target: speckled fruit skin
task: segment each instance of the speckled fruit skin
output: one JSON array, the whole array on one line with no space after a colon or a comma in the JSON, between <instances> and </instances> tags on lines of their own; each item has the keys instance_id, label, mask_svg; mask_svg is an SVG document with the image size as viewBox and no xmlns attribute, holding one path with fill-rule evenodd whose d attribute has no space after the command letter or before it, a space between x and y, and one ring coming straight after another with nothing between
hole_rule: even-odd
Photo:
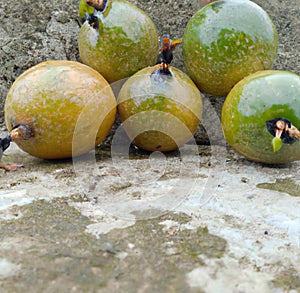
<instances>
[{"instance_id":1,"label":"speckled fruit skin","mask_svg":"<svg viewBox=\"0 0 300 293\"><path fill-rule=\"evenodd\" d=\"M5 104L5 118L7 127L9 131L19 124L31 125L34 136L27 140L21 140L15 141L21 149L34 156L47 159L56 159L67 158L85 153L92 149L104 139L114 122L116 113L116 99L109 84L98 72L79 62L67 61L47 61L30 68L17 78L8 92ZM77 144L72 155L72 143L75 126L80 137L81 144ZM80 125L76 125L78 118L84 109L90 113L86 119L81 119Z\"/></svg>"},{"instance_id":2,"label":"speckled fruit skin","mask_svg":"<svg viewBox=\"0 0 300 293\"><path fill-rule=\"evenodd\" d=\"M300 142L298 141L290 145L284 144L278 152L273 152L271 144L273 137L268 131L266 127L266 122L274 118L286 118L295 126L299 129L300 125L300 77L292 72L276 70L268 70L255 73L241 80L229 93L224 103L222 111L222 126L225 139L234 150L249 159L255 161L270 164L282 164L291 162L296 160L300 160Z\"/></svg>"},{"instance_id":3,"label":"speckled fruit skin","mask_svg":"<svg viewBox=\"0 0 300 293\"><path fill-rule=\"evenodd\" d=\"M257 71L271 69L277 53L278 43L278 35L275 27L268 15L259 5L247 0L225 0L211 3L200 10L191 18L186 27L183 37L183 53L185 66L189 75L203 92L218 96L225 96L237 82L246 76Z\"/></svg>"},{"instance_id":4,"label":"speckled fruit skin","mask_svg":"<svg viewBox=\"0 0 300 293\"><path fill-rule=\"evenodd\" d=\"M129 2L122 0L110 0L107 9L103 12L103 16L99 22L99 31L91 27L87 21L83 24L79 32L78 42L80 57L82 62L97 70L111 83L128 77L144 67L156 64L159 49L158 42L158 38L155 27L151 19L141 10Z\"/></svg>"},{"instance_id":5,"label":"speckled fruit skin","mask_svg":"<svg viewBox=\"0 0 300 293\"><path fill-rule=\"evenodd\" d=\"M142 149L150 151L162 151L162 152L175 150L191 139L200 121L202 113L202 97L198 89L190 78L183 72L171 66L172 76L151 74L155 67L147 67L138 72L127 80L119 92L118 101L118 109L120 114L120 118L128 135L132 140L135 145Z\"/></svg>"}]
</instances>

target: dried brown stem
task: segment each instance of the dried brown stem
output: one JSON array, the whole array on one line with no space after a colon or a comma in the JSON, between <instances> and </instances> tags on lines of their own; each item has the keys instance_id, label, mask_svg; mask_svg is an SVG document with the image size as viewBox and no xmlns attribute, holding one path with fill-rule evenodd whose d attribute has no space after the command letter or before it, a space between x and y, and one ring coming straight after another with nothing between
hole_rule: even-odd
<instances>
[{"instance_id":1,"label":"dried brown stem","mask_svg":"<svg viewBox=\"0 0 300 293\"><path fill-rule=\"evenodd\" d=\"M86 3L91 6L95 8L97 10L103 11L105 7L107 1L105 0L86 0Z\"/></svg>"},{"instance_id":2,"label":"dried brown stem","mask_svg":"<svg viewBox=\"0 0 300 293\"><path fill-rule=\"evenodd\" d=\"M290 137L294 137L295 138L300 139L300 132L295 126L291 125L291 127L287 129L287 131Z\"/></svg>"},{"instance_id":3,"label":"dried brown stem","mask_svg":"<svg viewBox=\"0 0 300 293\"><path fill-rule=\"evenodd\" d=\"M201 0L199 1L200 3L199 2L200 7L203 7L211 3L217 1L215 0Z\"/></svg>"},{"instance_id":4,"label":"dried brown stem","mask_svg":"<svg viewBox=\"0 0 300 293\"><path fill-rule=\"evenodd\" d=\"M32 137L33 137L33 131L31 127L29 125L25 125L21 124L14 128L10 133L11 141L22 140L26 140Z\"/></svg>"}]
</instances>

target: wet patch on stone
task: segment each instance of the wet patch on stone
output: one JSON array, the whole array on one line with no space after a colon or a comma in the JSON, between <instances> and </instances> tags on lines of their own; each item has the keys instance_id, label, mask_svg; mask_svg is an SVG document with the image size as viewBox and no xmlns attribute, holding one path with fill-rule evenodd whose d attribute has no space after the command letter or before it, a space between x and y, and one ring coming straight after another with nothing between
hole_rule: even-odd
<instances>
[{"instance_id":1,"label":"wet patch on stone","mask_svg":"<svg viewBox=\"0 0 300 293\"><path fill-rule=\"evenodd\" d=\"M65 292L75 287L79 291L86 291L93 286L97 287L102 278L100 273L98 279L93 271L97 270L107 269L107 258L103 256L103 250L94 243L94 238L84 233L85 227L92 222L88 218L84 217L74 208L70 208L65 200L60 199L52 202L48 202L41 200L19 208L18 213L23 215L16 220L0 221L0 257L4 258L13 263L22 267L15 276L5 279L5 282L0 283L0 288L5 292L19 292L25 288L29 291L36 292L61 290Z\"/></svg>"},{"instance_id":2,"label":"wet patch on stone","mask_svg":"<svg viewBox=\"0 0 300 293\"><path fill-rule=\"evenodd\" d=\"M187 229L187 223L192 219L188 215L171 213L155 218L144 220L139 220L132 226L122 229L115 229L106 234L101 234L99 239L86 232L86 227L92 223L87 217L83 216L74 208L68 205L68 199L61 198L50 202L41 199L25 206L15 208L20 216L13 220L0 220L0 259L5 259L19 268L15 275L7 277L4 282L0 282L0 289L6 292L18 292L25 288L29 291L71 291L86 292L92 289L98 292L115 292L121 288L123 292L135 292L139 290L148 290L152 292L177 291L191 290L186 282L186 273L202 265L199 255L214 258L222 257L226 249L227 245L225 240L209 233L206 227L192 230Z\"/></svg>"},{"instance_id":3,"label":"wet patch on stone","mask_svg":"<svg viewBox=\"0 0 300 293\"><path fill-rule=\"evenodd\" d=\"M282 192L288 193L289 195L299 197L300 195L300 185L296 184L294 180L290 179L276 179L275 183L263 183L257 184L258 189L259 188L272 190Z\"/></svg>"},{"instance_id":4,"label":"wet patch on stone","mask_svg":"<svg viewBox=\"0 0 300 293\"><path fill-rule=\"evenodd\" d=\"M226 241L219 237L213 235L208 232L207 228L199 228L195 230L189 230L184 226L192 219L187 215L170 213L159 217L146 220L138 220L136 224L125 229L115 229L105 236L117 253L126 252L126 260L119 262L120 275L118 281L124 292L130 292L134 283L136 288L142 288L145 286L153 292L179 292L190 289L187 283L185 273L201 265L201 261L197 256L204 255L207 257L221 257L226 249Z\"/></svg>"}]
</instances>

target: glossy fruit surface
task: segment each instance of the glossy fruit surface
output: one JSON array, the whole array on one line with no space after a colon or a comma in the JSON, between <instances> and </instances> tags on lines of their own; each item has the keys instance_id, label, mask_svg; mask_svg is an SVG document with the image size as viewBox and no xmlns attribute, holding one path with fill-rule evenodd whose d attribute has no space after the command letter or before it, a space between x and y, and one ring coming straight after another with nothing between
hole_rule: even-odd
<instances>
[{"instance_id":1,"label":"glossy fruit surface","mask_svg":"<svg viewBox=\"0 0 300 293\"><path fill-rule=\"evenodd\" d=\"M292 144L283 144L278 151L274 152L272 145L272 141L274 138L267 129L266 122L273 119L280 118L288 119L293 125L299 129L300 125L300 77L292 72L284 71L268 70L255 73L241 80L230 92L226 98L222 111L222 125L225 138L231 147L236 151L250 160L271 164L282 164L297 160L300 160L300 144L299 140Z\"/></svg>"},{"instance_id":2,"label":"glossy fruit surface","mask_svg":"<svg viewBox=\"0 0 300 293\"><path fill-rule=\"evenodd\" d=\"M181 146L192 138L200 121L202 110L202 97L199 91L190 78L183 72L173 67L170 68L172 75L165 75L160 73L159 70L154 71L154 67L148 67L138 72L127 80L121 89L118 98L118 109L120 114L120 118L127 133L135 145L142 149L150 151L169 151L174 150Z\"/></svg>"},{"instance_id":3,"label":"glossy fruit surface","mask_svg":"<svg viewBox=\"0 0 300 293\"><path fill-rule=\"evenodd\" d=\"M187 24L183 37L183 46L184 62L188 73L200 89L207 93L219 96L227 95L233 86L244 77L257 71L271 68L276 57L278 44L278 34L272 21L264 10L256 4L247 0L225 0L221 1L217 1L205 6L194 15Z\"/></svg>"},{"instance_id":4,"label":"glossy fruit surface","mask_svg":"<svg viewBox=\"0 0 300 293\"><path fill-rule=\"evenodd\" d=\"M85 153L92 149L104 139L114 122L116 113L116 100L109 84L98 72L81 63L70 61L47 61L30 68L17 78L8 92L5 104L5 118L7 127L9 131L19 125L29 125L33 131L33 136L27 140L17 140L16 143L26 152L34 156L49 159L67 158ZM80 143L73 150L72 139L76 127ZM90 115L81 118L79 126L78 119L83 110Z\"/></svg>"},{"instance_id":5,"label":"glossy fruit surface","mask_svg":"<svg viewBox=\"0 0 300 293\"><path fill-rule=\"evenodd\" d=\"M101 17L98 17L96 28L92 27L87 20L83 25L80 30L78 39L79 51L82 62L97 70L111 83L130 76L139 70L145 67L156 63L159 48L158 45L158 38L155 27L151 19L141 10L129 2L122 0L108 0L107 8L102 13L98 12Z\"/></svg>"}]
</instances>

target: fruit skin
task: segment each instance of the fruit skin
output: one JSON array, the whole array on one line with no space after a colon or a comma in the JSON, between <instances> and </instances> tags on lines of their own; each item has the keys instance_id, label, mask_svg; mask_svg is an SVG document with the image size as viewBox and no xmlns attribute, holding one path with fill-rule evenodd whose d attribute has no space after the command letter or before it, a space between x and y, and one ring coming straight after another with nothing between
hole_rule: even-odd
<instances>
[{"instance_id":1,"label":"fruit skin","mask_svg":"<svg viewBox=\"0 0 300 293\"><path fill-rule=\"evenodd\" d=\"M292 72L276 70L267 70L258 72L248 76L235 85L226 98L222 110L222 126L225 139L234 150L249 159L255 161L270 164L285 164L296 160L300 160L300 144L299 140L292 144L283 144L279 151L274 152L272 146L272 141L274 137L269 133L266 127L266 122L272 119L279 118L286 118L295 126L299 129L300 125L300 77Z\"/></svg>"},{"instance_id":2,"label":"fruit skin","mask_svg":"<svg viewBox=\"0 0 300 293\"><path fill-rule=\"evenodd\" d=\"M116 113L116 99L108 83L99 73L85 65L78 62L68 61L47 61L34 66L26 71L17 78L8 92L5 104L5 118L8 131L20 124L31 125L34 136L27 140L19 140L15 141L21 149L34 156L47 159L56 159L67 158L85 153L92 149L104 139L114 122ZM82 142L76 145L76 149L72 150L72 143L75 127L80 138L76 140ZM77 121L83 110L90 114L80 118L80 125L76 125Z\"/></svg>"},{"instance_id":3,"label":"fruit skin","mask_svg":"<svg viewBox=\"0 0 300 293\"><path fill-rule=\"evenodd\" d=\"M87 4L85 0L81 0L79 6L79 13L80 21L83 23L84 22L86 18L86 14L93 14L94 10L94 7L91 6Z\"/></svg>"},{"instance_id":4,"label":"fruit skin","mask_svg":"<svg viewBox=\"0 0 300 293\"><path fill-rule=\"evenodd\" d=\"M172 75L151 74L157 67L148 67L141 70L127 80L121 89L118 96L118 107L120 118L127 133L135 145L142 149L150 151L160 151L164 152L174 150L181 146L192 138L200 121L202 113L202 97L198 89L189 77L183 72L173 67L169 69Z\"/></svg>"},{"instance_id":5,"label":"fruit skin","mask_svg":"<svg viewBox=\"0 0 300 293\"><path fill-rule=\"evenodd\" d=\"M192 17L186 26L183 37L183 51L184 61L187 72L202 91L211 94L218 96L225 96L237 82L246 76L257 71L271 69L277 53L278 45L278 35L275 27L268 15L259 5L247 0L226 0L222 1L217 1L205 6Z\"/></svg>"},{"instance_id":6,"label":"fruit skin","mask_svg":"<svg viewBox=\"0 0 300 293\"><path fill-rule=\"evenodd\" d=\"M82 26L79 32L78 42L80 58L82 62L97 70L111 83L128 77L144 67L155 64L157 59L159 48L157 35L155 26L150 18L141 10L129 2L122 0L111 0L102 15L101 19L98 17L99 25L98 29L91 27L87 21Z\"/></svg>"}]
</instances>

